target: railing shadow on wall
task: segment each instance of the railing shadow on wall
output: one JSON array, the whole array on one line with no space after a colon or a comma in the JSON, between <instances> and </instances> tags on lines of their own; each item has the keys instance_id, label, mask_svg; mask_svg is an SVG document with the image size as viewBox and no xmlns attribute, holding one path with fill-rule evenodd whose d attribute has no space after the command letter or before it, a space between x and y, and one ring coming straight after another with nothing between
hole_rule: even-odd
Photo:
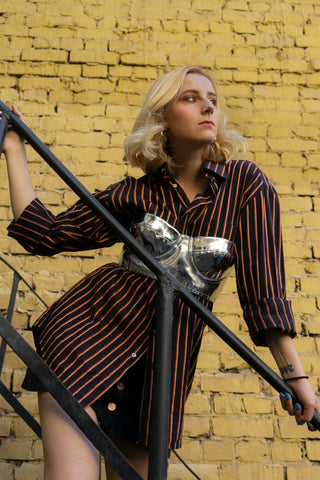
<instances>
[{"instance_id":1,"label":"railing shadow on wall","mask_svg":"<svg viewBox=\"0 0 320 480\"><path fill-rule=\"evenodd\" d=\"M149 467L148 480L166 480L168 472L168 447L170 372L173 295L177 295L195 312L200 316L205 323L277 391L291 394L294 402L298 401L292 389L267 365L232 332L207 309L148 252L136 240L66 168L41 141L4 103L0 101L0 109L3 113L0 125L0 153L7 127L10 123L29 144L65 182L109 227L118 238L130 248L158 278L157 312L155 323L156 356L155 360L149 450ZM125 480L143 480L141 477L108 437L75 400L69 392L33 349L16 331L5 317L0 313L0 334L20 358L43 383L48 390L115 470ZM320 415L315 411L311 424L320 431ZM1 387L0 393L8 397L8 392ZM16 411L24 418L25 411ZM39 425L34 425L40 435ZM16 283L19 278L17 273Z\"/></svg>"}]
</instances>

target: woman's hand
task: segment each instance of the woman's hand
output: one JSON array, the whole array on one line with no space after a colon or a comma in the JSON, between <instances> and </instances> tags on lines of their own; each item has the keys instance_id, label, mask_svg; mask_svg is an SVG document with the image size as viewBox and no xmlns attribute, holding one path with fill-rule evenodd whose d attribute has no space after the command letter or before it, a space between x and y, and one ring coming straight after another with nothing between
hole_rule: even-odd
<instances>
[{"instance_id":1,"label":"woman's hand","mask_svg":"<svg viewBox=\"0 0 320 480\"><path fill-rule=\"evenodd\" d=\"M12 152L12 153L17 151L23 149L24 141L19 135L12 127L9 123L7 132L5 136L2 148L2 150L5 155L6 156ZM14 106L13 105L12 110L17 116L18 116L20 120L24 121L22 113ZM2 113L0 110L0 120L2 117Z\"/></svg>"},{"instance_id":2,"label":"woman's hand","mask_svg":"<svg viewBox=\"0 0 320 480\"><path fill-rule=\"evenodd\" d=\"M284 410L288 411L289 415L294 416L298 425L303 425L306 421L310 431L315 431L314 427L312 426L310 422L312 418L315 410L320 414L320 405L318 400L310 383L307 379L299 379L297 380L288 381L288 385L293 389L299 400L300 401L293 405L292 397L288 394L280 394L280 398L282 406Z\"/></svg>"},{"instance_id":3,"label":"woman's hand","mask_svg":"<svg viewBox=\"0 0 320 480\"><path fill-rule=\"evenodd\" d=\"M307 421L308 427L311 431L316 430L310 423L315 410L320 414L320 404L310 383L307 378L301 378L294 380L290 380L290 377L305 377L303 366L296 350L292 338L288 335L276 329L272 329L265 332L265 339L284 379L287 383L294 391L299 401L294 406L291 396L287 393L281 393L280 398L283 409L287 411L291 416L295 416L296 421L300 426Z\"/></svg>"}]
</instances>

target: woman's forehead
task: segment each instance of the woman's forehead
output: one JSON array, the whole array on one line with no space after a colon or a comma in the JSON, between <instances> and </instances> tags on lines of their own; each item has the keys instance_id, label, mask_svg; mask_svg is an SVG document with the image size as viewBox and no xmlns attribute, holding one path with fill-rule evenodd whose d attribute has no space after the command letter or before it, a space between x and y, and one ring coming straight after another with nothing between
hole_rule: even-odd
<instances>
[{"instance_id":1,"label":"woman's forehead","mask_svg":"<svg viewBox=\"0 0 320 480\"><path fill-rule=\"evenodd\" d=\"M212 81L207 77L199 73L188 73L185 77L181 89L181 91L190 90L200 90L205 91L209 93L216 93Z\"/></svg>"}]
</instances>

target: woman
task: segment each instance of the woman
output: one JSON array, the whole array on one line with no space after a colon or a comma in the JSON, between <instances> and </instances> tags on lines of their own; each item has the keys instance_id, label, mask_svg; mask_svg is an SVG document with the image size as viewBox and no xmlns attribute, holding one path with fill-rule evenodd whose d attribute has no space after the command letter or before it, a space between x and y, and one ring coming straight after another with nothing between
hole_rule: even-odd
<instances>
[{"instance_id":1,"label":"woman","mask_svg":"<svg viewBox=\"0 0 320 480\"><path fill-rule=\"evenodd\" d=\"M127 160L145 171L145 175L139 179L128 177L95 195L119 221L150 246L157 234L166 253L168 239L192 238L195 245L199 238L220 238L232 246L239 298L253 341L258 345L268 345L284 378L296 392L301 404L293 405L291 399L281 395L282 407L300 423L310 422L314 409L320 412L320 407L292 342L295 332L290 303L286 300L278 199L274 189L259 168L250 162L236 160L243 137L226 129L219 111L216 84L211 74L197 67L186 66L161 77L152 85L125 146ZM123 264L105 265L83 279L45 312L34 325L34 335L38 351L75 397L95 420L99 422L143 477L147 479L148 445L153 350L152 321L155 310L156 282L145 267L126 250ZM118 241L107 227L80 201L63 213L53 216L36 197L29 175L23 141L11 130L6 136L3 148L7 160L11 200L14 218L8 232L31 252L44 255L108 246ZM39 391L39 405L43 436L46 480L69 479L97 479L99 466L97 452L53 399L34 378L28 374L23 386ZM173 344L169 448L180 447L184 405L193 380L204 324L179 298L174 298ZM202 303L211 309L210 295L203 289L211 282L203 274L204 282L195 292ZM119 478L107 465L108 479ZM14 107L13 111L21 118L20 112Z\"/></svg>"}]
</instances>

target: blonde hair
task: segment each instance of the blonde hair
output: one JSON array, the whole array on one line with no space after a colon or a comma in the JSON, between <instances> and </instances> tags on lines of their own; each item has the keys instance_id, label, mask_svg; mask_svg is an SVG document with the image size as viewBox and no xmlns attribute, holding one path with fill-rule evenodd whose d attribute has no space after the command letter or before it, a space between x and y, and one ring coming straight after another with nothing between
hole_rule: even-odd
<instances>
[{"instance_id":1,"label":"blonde hair","mask_svg":"<svg viewBox=\"0 0 320 480\"><path fill-rule=\"evenodd\" d=\"M125 140L124 144L126 159L134 166L140 167L146 173L155 172L162 164L167 163L169 172L174 173L175 166L174 161L169 152L169 147L166 132L165 112L168 105L179 97L186 75L192 73L201 74L210 80L217 94L217 84L212 74L197 66L184 66L160 77L154 82L149 90L130 134ZM241 135L234 131L226 129L226 118L220 111L220 120L216 139L214 143L207 146L204 152L204 159L212 160L218 163L226 163L237 156L241 147L246 150L246 141Z\"/></svg>"}]
</instances>

